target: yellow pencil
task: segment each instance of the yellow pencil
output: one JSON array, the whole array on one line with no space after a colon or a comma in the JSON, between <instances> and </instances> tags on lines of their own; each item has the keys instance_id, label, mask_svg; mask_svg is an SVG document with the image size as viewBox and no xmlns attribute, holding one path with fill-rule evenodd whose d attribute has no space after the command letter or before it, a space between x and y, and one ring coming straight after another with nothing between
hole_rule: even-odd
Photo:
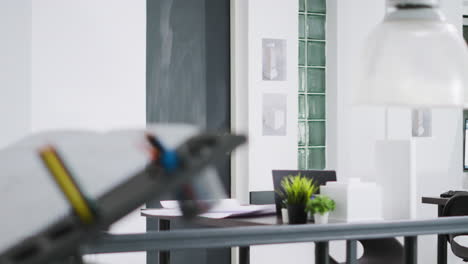
<instances>
[{"instance_id":1,"label":"yellow pencil","mask_svg":"<svg viewBox=\"0 0 468 264\"><path fill-rule=\"evenodd\" d=\"M56 151L52 146L48 146L40 149L40 155L42 159L49 171L54 180L57 184L73 208L76 213L83 223L87 224L91 224L94 220L95 216L93 212L92 208L89 204L71 175L65 166L63 162Z\"/></svg>"}]
</instances>

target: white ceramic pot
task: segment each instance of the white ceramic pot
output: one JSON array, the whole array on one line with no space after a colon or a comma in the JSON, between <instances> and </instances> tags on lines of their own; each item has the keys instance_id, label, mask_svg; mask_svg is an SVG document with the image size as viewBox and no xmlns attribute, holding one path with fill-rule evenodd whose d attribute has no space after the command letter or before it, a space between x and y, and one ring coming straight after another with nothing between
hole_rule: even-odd
<instances>
[{"instance_id":1,"label":"white ceramic pot","mask_svg":"<svg viewBox=\"0 0 468 264\"><path fill-rule=\"evenodd\" d=\"M315 213L314 216L315 224L327 224L328 222L329 212L327 212L322 215L318 213Z\"/></svg>"},{"instance_id":2,"label":"white ceramic pot","mask_svg":"<svg viewBox=\"0 0 468 264\"><path fill-rule=\"evenodd\" d=\"M281 211L282 220L283 224L288 224L289 220L288 216L288 212L287 208L282 208Z\"/></svg>"}]
</instances>

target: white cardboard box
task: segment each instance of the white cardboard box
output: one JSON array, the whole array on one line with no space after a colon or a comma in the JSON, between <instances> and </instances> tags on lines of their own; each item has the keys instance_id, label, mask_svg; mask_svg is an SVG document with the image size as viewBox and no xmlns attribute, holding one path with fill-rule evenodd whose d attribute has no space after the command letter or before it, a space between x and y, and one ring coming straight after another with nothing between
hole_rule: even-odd
<instances>
[{"instance_id":1,"label":"white cardboard box","mask_svg":"<svg viewBox=\"0 0 468 264\"><path fill-rule=\"evenodd\" d=\"M346 182L329 182L324 186L320 186L320 193L329 197L335 201L336 207L334 211L330 213L330 219L336 221L354 222L359 221L366 221L381 220L383 219L382 208L381 188L376 183L370 182L362 182L357 178L353 178Z\"/></svg>"}]
</instances>

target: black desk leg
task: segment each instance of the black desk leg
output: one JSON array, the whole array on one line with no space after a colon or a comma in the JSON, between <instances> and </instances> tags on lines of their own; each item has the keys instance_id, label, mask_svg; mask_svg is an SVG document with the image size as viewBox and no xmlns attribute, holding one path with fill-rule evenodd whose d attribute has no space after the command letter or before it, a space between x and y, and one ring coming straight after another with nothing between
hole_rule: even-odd
<instances>
[{"instance_id":1,"label":"black desk leg","mask_svg":"<svg viewBox=\"0 0 468 264\"><path fill-rule=\"evenodd\" d=\"M159 264L170 264L170 251L160 251L159 254ZM169 231L170 229L170 220L160 219L159 226L159 230L162 231Z\"/></svg>"},{"instance_id":2,"label":"black desk leg","mask_svg":"<svg viewBox=\"0 0 468 264\"><path fill-rule=\"evenodd\" d=\"M357 241L355 240L347 240L346 243L346 264L357 264Z\"/></svg>"},{"instance_id":3,"label":"black desk leg","mask_svg":"<svg viewBox=\"0 0 468 264\"><path fill-rule=\"evenodd\" d=\"M444 234L440 234L439 233L438 238L437 259L437 263L440 264L447 264L447 236ZM444 205L439 205L438 208L438 216L441 217L443 216Z\"/></svg>"},{"instance_id":4,"label":"black desk leg","mask_svg":"<svg viewBox=\"0 0 468 264\"><path fill-rule=\"evenodd\" d=\"M239 247L239 264L249 264L250 262L250 247L248 246L244 247Z\"/></svg>"},{"instance_id":5,"label":"black desk leg","mask_svg":"<svg viewBox=\"0 0 468 264\"><path fill-rule=\"evenodd\" d=\"M329 242L327 241L325 242L316 242L315 245L315 263L320 264L329 264Z\"/></svg>"},{"instance_id":6,"label":"black desk leg","mask_svg":"<svg viewBox=\"0 0 468 264\"><path fill-rule=\"evenodd\" d=\"M405 258L405 264L417 264L417 237L415 236L413 237L406 237L404 238Z\"/></svg>"},{"instance_id":7,"label":"black desk leg","mask_svg":"<svg viewBox=\"0 0 468 264\"><path fill-rule=\"evenodd\" d=\"M155 250L147 250L146 253L146 263L149 264L159 264L159 251ZM146 230L147 232L152 231L159 231L159 219L146 217Z\"/></svg>"}]
</instances>

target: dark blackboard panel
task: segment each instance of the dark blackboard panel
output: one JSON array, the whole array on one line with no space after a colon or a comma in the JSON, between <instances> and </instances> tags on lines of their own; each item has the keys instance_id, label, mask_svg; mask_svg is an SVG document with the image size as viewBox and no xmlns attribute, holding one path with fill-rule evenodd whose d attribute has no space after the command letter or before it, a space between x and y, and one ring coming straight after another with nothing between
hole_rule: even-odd
<instances>
[{"instance_id":1,"label":"dark blackboard panel","mask_svg":"<svg viewBox=\"0 0 468 264\"><path fill-rule=\"evenodd\" d=\"M207 119L207 129L214 130L229 131L230 127L230 25L229 20L230 14L229 1L223 0L206 0L206 23L206 45L207 55L206 59L207 103L206 107Z\"/></svg>"},{"instance_id":2,"label":"dark blackboard panel","mask_svg":"<svg viewBox=\"0 0 468 264\"><path fill-rule=\"evenodd\" d=\"M216 130L229 130L230 124L230 44L229 1L221 0L194 0L188 1L178 0L148 1L147 70L147 120L159 122L185 122Z\"/></svg>"},{"instance_id":3,"label":"dark blackboard panel","mask_svg":"<svg viewBox=\"0 0 468 264\"><path fill-rule=\"evenodd\" d=\"M147 90L147 122L180 122L193 124L206 129L223 133L230 130L230 0L147 0L147 72L146 76ZM216 249L212 250L188 250L171 252L171 263L207 263L226 264L230 263L230 249ZM218 169L222 181L228 194L230 194L230 156L226 155L225 159ZM147 257L148 263L158 263L157 252L150 252ZM180 229L191 227L183 223L171 223L171 228ZM154 207L160 204L155 201L146 204L150 207ZM148 229L157 229L159 226L148 223Z\"/></svg>"},{"instance_id":4,"label":"dark blackboard panel","mask_svg":"<svg viewBox=\"0 0 468 264\"><path fill-rule=\"evenodd\" d=\"M206 78L207 86L206 97L207 129L222 132L229 132L230 130L230 67L230 0L206 0L205 4L206 16L205 24L206 26L205 40L206 48ZM221 165L217 168L220 174L221 180L225 188L226 193L230 196L231 180L230 154L226 156Z\"/></svg>"},{"instance_id":5,"label":"dark blackboard panel","mask_svg":"<svg viewBox=\"0 0 468 264\"><path fill-rule=\"evenodd\" d=\"M148 16L147 53L147 120L151 122L184 122L206 127L206 88L205 15L204 0L193 0L189 1L179 0L150 0L147 7Z\"/></svg>"},{"instance_id":6,"label":"dark blackboard panel","mask_svg":"<svg viewBox=\"0 0 468 264\"><path fill-rule=\"evenodd\" d=\"M228 0L147 0L147 122L181 122L193 124L207 129L222 132L230 131L230 5ZM227 193L230 194L230 159L228 155L219 169L220 176Z\"/></svg>"}]
</instances>

